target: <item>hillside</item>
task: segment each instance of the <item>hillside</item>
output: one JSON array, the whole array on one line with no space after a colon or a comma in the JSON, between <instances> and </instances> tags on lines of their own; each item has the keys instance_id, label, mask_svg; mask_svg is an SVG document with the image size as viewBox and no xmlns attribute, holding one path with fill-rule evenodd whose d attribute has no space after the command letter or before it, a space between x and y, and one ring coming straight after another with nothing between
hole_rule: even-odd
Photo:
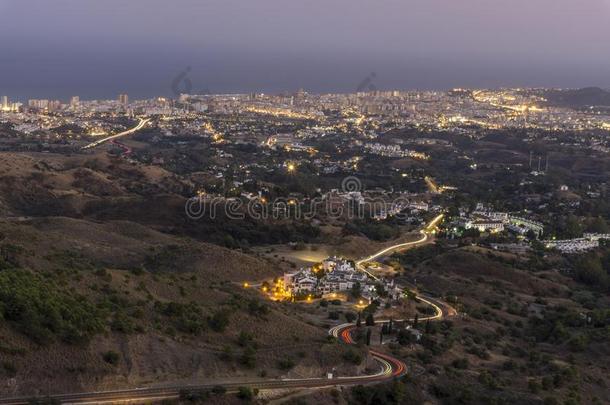
<instances>
[{"instance_id":1,"label":"hillside","mask_svg":"<svg viewBox=\"0 0 610 405\"><path fill-rule=\"evenodd\" d=\"M112 221L100 223L64 217L0 220L0 314L0 351L2 358L0 394L6 396L24 394L30 395L139 386L145 384L178 381L213 381L224 377L255 376L263 372L270 377L288 373L300 376L320 376L331 366L333 357L341 354L333 344L326 344L325 330L300 320L294 307L263 302L260 295L241 286L242 280L261 280L277 275L280 269L274 262L190 239L174 237L131 222ZM280 360L291 359L289 369L279 368Z\"/></svg>"},{"instance_id":2,"label":"hillside","mask_svg":"<svg viewBox=\"0 0 610 405\"><path fill-rule=\"evenodd\" d=\"M610 352L607 344L610 318L610 300L608 296L591 290L558 271L560 263L548 263L546 270L537 269L522 258L505 256L481 249L430 246L397 256L405 266L404 280L411 281L415 278L418 284L430 293L452 303L463 315L448 322L445 330L413 352L403 352L409 359L427 369L428 373L418 381L431 397L443 403L453 400L474 403L488 403L489 399L519 403L538 403L547 397L577 398L584 403L604 402L610 400L607 389L610 364ZM595 320L588 325L584 322L583 313Z\"/></svg>"}]
</instances>

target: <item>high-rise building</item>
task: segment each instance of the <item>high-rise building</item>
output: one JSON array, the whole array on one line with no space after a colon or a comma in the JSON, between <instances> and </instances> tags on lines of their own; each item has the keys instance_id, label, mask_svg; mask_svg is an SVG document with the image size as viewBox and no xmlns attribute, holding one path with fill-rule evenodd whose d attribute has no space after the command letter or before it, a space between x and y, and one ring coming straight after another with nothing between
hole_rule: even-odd
<instances>
[{"instance_id":1,"label":"high-rise building","mask_svg":"<svg viewBox=\"0 0 610 405\"><path fill-rule=\"evenodd\" d=\"M73 96L70 101L70 106L73 108L75 108L79 106L80 104L80 100L79 96Z\"/></svg>"},{"instance_id":2,"label":"high-rise building","mask_svg":"<svg viewBox=\"0 0 610 405\"><path fill-rule=\"evenodd\" d=\"M62 107L61 101L57 100L37 99L30 99L28 102L28 107L33 109L40 110L44 110L53 111L58 110Z\"/></svg>"},{"instance_id":3,"label":"high-rise building","mask_svg":"<svg viewBox=\"0 0 610 405\"><path fill-rule=\"evenodd\" d=\"M2 96L2 100L1 98L2 103L1 106L2 110L8 110L9 108L9 101L8 96Z\"/></svg>"},{"instance_id":4,"label":"high-rise building","mask_svg":"<svg viewBox=\"0 0 610 405\"><path fill-rule=\"evenodd\" d=\"M123 105L127 105L129 102L129 98L127 94L120 94L118 99L119 103Z\"/></svg>"}]
</instances>

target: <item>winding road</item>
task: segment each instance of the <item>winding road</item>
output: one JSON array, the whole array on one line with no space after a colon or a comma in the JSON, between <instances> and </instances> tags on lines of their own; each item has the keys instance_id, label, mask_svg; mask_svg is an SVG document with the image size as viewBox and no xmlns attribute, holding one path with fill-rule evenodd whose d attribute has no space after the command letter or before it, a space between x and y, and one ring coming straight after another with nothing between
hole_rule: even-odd
<instances>
[{"instance_id":1,"label":"winding road","mask_svg":"<svg viewBox=\"0 0 610 405\"><path fill-rule=\"evenodd\" d=\"M90 149L94 148L104 143L136 132L144 127L151 119L147 119L141 118L139 123L135 127L117 134L98 140L87 145L82 147L83 150Z\"/></svg>"},{"instance_id":2,"label":"winding road","mask_svg":"<svg viewBox=\"0 0 610 405\"><path fill-rule=\"evenodd\" d=\"M222 386L229 392L236 392L239 387L247 387L259 389L302 388L319 388L337 386L349 386L375 383L402 377L407 374L407 366L403 361L374 349L369 349L370 356L380 365L379 371L374 374L348 377L292 379L256 380L244 382L230 382L196 385L180 385L164 387L139 388L120 390L54 395L50 397L64 404L98 404L105 403L155 401L179 397L182 391L210 390L217 386ZM372 261L396 251L421 244L427 242L433 230L444 217L440 215L421 230L422 238L416 241L398 244L384 249L356 263L358 267L377 280L377 278L364 269L363 265L367 262ZM443 303L431 297L423 296L416 296L419 300L431 306L435 312L432 316L420 318L419 321L434 320L439 320L449 316L455 315L455 310ZM333 327L329 331L329 335L336 337L344 344L355 344L350 333L357 326L353 323L347 323ZM0 399L0 405L25 405L30 403L31 397L20 397ZM376 323L388 322L388 320L377 320ZM403 322L409 320L395 320L395 322Z\"/></svg>"}]
</instances>

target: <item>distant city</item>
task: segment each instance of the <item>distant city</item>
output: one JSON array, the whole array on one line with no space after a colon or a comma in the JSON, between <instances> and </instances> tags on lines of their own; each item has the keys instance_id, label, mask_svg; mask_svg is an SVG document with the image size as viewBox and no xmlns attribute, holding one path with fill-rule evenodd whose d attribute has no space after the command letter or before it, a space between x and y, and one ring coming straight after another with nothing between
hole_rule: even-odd
<instances>
[{"instance_id":1,"label":"distant city","mask_svg":"<svg viewBox=\"0 0 610 405\"><path fill-rule=\"evenodd\" d=\"M578 131L601 129L610 130L610 112L606 109L595 108L579 109L549 105L546 95L550 90L535 89L467 90L455 89L447 92L427 91L374 91L349 94L310 94L302 90L291 94L236 94L198 95L182 94L176 99L158 98L146 100L130 100L127 94L118 95L117 100L82 100L77 95L66 101L43 99L31 99L24 103L1 96L1 110L3 119L17 124L16 129L31 132L68 124L82 124L86 127L91 127L91 114L124 114L128 116L147 115L165 117L175 120L197 118L197 114L222 114L226 115L259 114L316 120L321 124L336 125L340 123L362 123L365 118L385 127L407 125L465 133L469 132L468 127L481 127L490 129L509 128ZM344 116L342 120L324 115L327 110L341 110Z\"/></svg>"}]
</instances>

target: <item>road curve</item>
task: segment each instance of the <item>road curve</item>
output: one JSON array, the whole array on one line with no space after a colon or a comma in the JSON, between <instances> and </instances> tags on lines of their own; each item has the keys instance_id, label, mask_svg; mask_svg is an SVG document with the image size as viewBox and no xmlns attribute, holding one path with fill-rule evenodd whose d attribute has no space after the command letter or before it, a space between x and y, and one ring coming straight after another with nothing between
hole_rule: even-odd
<instances>
[{"instance_id":1,"label":"road curve","mask_svg":"<svg viewBox=\"0 0 610 405\"><path fill-rule=\"evenodd\" d=\"M104 143L136 132L144 127L151 120L142 118L136 127L130 129L114 135L98 140L82 147L83 150L90 149L100 145Z\"/></svg>"},{"instance_id":2,"label":"road curve","mask_svg":"<svg viewBox=\"0 0 610 405\"><path fill-rule=\"evenodd\" d=\"M69 394L57 395L52 395L51 398L65 404L93 404L123 402L135 402L178 398L182 391L210 390L217 386L222 386L229 392L235 392L240 387L246 387L262 389L297 388L317 388L337 386L348 386L378 382L393 378L404 373L404 363L397 364L393 358L380 353L376 354L372 353L381 365L380 371L371 375L348 377L339 377L331 379L324 378L296 379L261 380L245 382L193 385L187 385L153 388L141 388L121 390ZM31 397L12 398L0 399L0 405L28 405L31 401Z\"/></svg>"},{"instance_id":3,"label":"road curve","mask_svg":"<svg viewBox=\"0 0 610 405\"><path fill-rule=\"evenodd\" d=\"M358 269L366 273L367 275L375 280L380 279L368 271L364 266L365 263L370 262L394 252L406 249L407 248L423 244L429 240L433 231L442 220L444 218L444 214L440 214L427 224L420 232L422 236L420 239L390 246L365 258L356 261L356 265Z\"/></svg>"}]
</instances>

